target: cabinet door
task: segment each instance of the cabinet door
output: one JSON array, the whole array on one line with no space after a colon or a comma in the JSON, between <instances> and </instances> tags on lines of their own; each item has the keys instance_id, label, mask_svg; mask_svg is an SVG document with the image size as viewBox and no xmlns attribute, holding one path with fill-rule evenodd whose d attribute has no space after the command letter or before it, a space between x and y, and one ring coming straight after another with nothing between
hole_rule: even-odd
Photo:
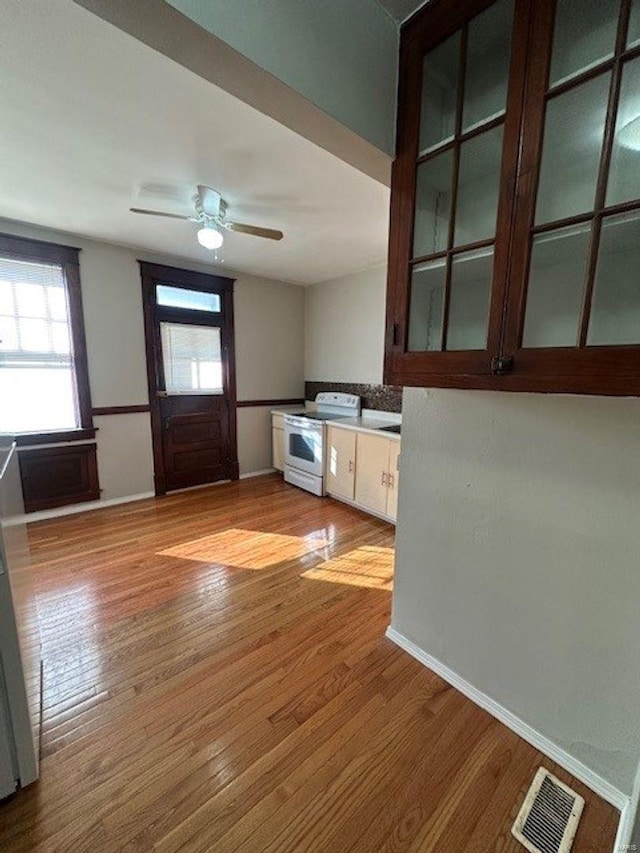
<instances>
[{"instance_id":1,"label":"cabinet door","mask_svg":"<svg viewBox=\"0 0 640 853\"><path fill-rule=\"evenodd\" d=\"M409 26L415 31L402 34L398 154L393 174L388 302L388 329L385 380L395 384L419 384L417 376L491 376L492 357L499 353L513 204L513 183L517 169L517 147L525 79L525 50L511 51L512 44L526 45L530 4L527 0L472 0L466 3L441 3L431 16L429 8Z\"/></svg>"},{"instance_id":2,"label":"cabinet door","mask_svg":"<svg viewBox=\"0 0 640 853\"><path fill-rule=\"evenodd\" d=\"M399 480L399 474L400 442L390 439L388 441L388 484L387 507L386 514L395 521L397 517L397 511Z\"/></svg>"},{"instance_id":3,"label":"cabinet door","mask_svg":"<svg viewBox=\"0 0 640 853\"><path fill-rule=\"evenodd\" d=\"M637 49L640 4L610 0L590 4L574 0L538 0L532 37L530 87L525 104L522 170L514 228L513 293L508 303L504 349L513 359L512 379L543 390L623 394L640 393L640 289L637 278L640 267L640 103L640 60Z\"/></svg>"},{"instance_id":4,"label":"cabinet door","mask_svg":"<svg viewBox=\"0 0 640 853\"><path fill-rule=\"evenodd\" d=\"M272 430L272 447L273 467L279 471L284 471L284 429L274 428Z\"/></svg>"},{"instance_id":5,"label":"cabinet door","mask_svg":"<svg viewBox=\"0 0 640 853\"><path fill-rule=\"evenodd\" d=\"M355 492L355 498L356 502L366 508L382 514L387 513L388 469L389 439L363 433L358 433L357 438L357 458Z\"/></svg>"},{"instance_id":6,"label":"cabinet door","mask_svg":"<svg viewBox=\"0 0 640 853\"><path fill-rule=\"evenodd\" d=\"M327 445L327 469L326 474L327 480L326 487L329 494L353 500L355 491L356 432L349 430L329 427Z\"/></svg>"}]
</instances>

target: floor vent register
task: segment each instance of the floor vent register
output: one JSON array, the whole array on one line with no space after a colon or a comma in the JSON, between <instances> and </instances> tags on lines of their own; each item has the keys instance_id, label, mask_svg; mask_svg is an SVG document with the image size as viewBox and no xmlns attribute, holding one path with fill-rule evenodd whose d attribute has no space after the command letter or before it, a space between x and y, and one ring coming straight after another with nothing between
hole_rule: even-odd
<instances>
[{"instance_id":1,"label":"floor vent register","mask_svg":"<svg viewBox=\"0 0 640 853\"><path fill-rule=\"evenodd\" d=\"M569 853L572 845L584 805L584 799L542 767L536 774L512 829L512 835L531 853Z\"/></svg>"}]
</instances>

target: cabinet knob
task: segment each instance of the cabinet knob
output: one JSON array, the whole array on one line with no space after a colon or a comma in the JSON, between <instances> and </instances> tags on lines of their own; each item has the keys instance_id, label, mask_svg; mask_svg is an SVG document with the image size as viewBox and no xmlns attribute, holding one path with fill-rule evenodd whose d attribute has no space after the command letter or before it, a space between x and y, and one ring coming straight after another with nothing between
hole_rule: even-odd
<instances>
[{"instance_id":1,"label":"cabinet knob","mask_svg":"<svg viewBox=\"0 0 640 853\"><path fill-rule=\"evenodd\" d=\"M381 485L385 486L386 484L387 486L387 474L386 472L382 472L381 477Z\"/></svg>"}]
</instances>

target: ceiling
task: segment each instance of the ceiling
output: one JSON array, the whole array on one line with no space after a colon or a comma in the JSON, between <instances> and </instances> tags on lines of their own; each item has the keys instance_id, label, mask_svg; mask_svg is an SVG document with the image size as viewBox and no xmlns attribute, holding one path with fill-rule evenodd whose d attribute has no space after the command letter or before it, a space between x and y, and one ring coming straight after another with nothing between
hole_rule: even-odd
<instances>
[{"instance_id":1,"label":"ceiling","mask_svg":"<svg viewBox=\"0 0 640 853\"><path fill-rule=\"evenodd\" d=\"M402 23L428 0L377 0L391 15L398 23Z\"/></svg>"},{"instance_id":2,"label":"ceiling","mask_svg":"<svg viewBox=\"0 0 640 853\"><path fill-rule=\"evenodd\" d=\"M229 204L229 218L283 230L286 238L277 242L228 233L220 255L227 268L306 285L381 264L386 258L389 191L384 186L207 81L67 0L3 0L0 39L0 187L0 216L201 262L212 262L212 254L198 245L192 223L129 214L130 205L151 206L169 212L189 212L189 195L198 182L217 188Z\"/></svg>"}]
</instances>

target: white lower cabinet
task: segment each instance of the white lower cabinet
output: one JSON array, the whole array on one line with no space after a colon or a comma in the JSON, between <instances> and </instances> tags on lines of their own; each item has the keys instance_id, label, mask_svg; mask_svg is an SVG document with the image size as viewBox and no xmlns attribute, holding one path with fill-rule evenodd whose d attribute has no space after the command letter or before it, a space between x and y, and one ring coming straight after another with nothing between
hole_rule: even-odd
<instances>
[{"instance_id":1,"label":"white lower cabinet","mask_svg":"<svg viewBox=\"0 0 640 853\"><path fill-rule=\"evenodd\" d=\"M399 476L400 441L389 440L388 486L387 501L387 515L395 521L397 518L398 496Z\"/></svg>"},{"instance_id":2,"label":"white lower cabinet","mask_svg":"<svg viewBox=\"0 0 640 853\"><path fill-rule=\"evenodd\" d=\"M284 470L284 412L272 411L272 466L277 470L283 472Z\"/></svg>"},{"instance_id":3,"label":"white lower cabinet","mask_svg":"<svg viewBox=\"0 0 640 853\"><path fill-rule=\"evenodd\" d=\"M272 430L272 464L275 469L282 472L284 471L284 430L279 428L273 427Z\"/></svg>"},{"instance_id":4,"label":"white lower cabinet","mask_svg":"<svg viewBox=\"0 0 640 853\"><path fill-rule=\"evenodd\" d=\"M355 488L356 433L350 430L341 429L330 426L327 432L326 488L327 492L336 497L354 500Z\"/></svg>"},{"instance_id":5,"label":"white lower cabinet","mask_svg":"<svg viewBox=\"0 0 640 853\"><path fill-rule=\"evenodd\" d=\"M395 521L397 516L397 499L399 479L398 465L400 449L400 441L382 436L331 426L328 431L327 471L326 476L328 494L352 502L359 507L376 515Z\"/></svg>"}]
</instances>

